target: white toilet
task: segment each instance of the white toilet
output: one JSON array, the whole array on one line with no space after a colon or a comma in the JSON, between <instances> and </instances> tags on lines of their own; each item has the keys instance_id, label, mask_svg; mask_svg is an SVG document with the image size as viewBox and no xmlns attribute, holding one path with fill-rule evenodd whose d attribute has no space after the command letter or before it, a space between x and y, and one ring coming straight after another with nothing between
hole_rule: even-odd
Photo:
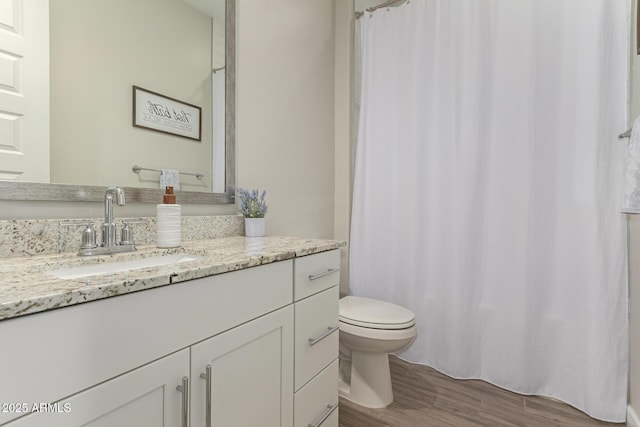
<instances>
[{"instance_id":1,"label":"white toilet","mask_svg":"<svg viewBox=\"0 0 640 427\"><path fill-rule=\"evenodd\" d=\"M388 353L398 351L412 342L416 335L415 316L413 312L399 305L368 298L349 296L340 299L339 308L340 375L340 396L363 406L373 408L384 408L393 401L393 396L388 358Z\"/></svg>"}]
</instances>

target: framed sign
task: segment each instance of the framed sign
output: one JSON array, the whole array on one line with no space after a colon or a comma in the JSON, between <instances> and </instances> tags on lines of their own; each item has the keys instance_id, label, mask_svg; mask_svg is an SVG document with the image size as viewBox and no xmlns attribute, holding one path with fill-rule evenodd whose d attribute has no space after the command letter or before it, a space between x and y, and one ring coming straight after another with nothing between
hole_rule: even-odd
<instances>
[{"instance_id":1,"label":"framed sign","mask_svg":"<svg viewBox=\"0 0 640 427\"><path fill-rule=\"evenodd\" d=\"M133 126L175 135L187 138L194 140L201 141L201 120L202 110L200 107L193 105L153 92L147 90L134 85L133 88Z\"/></svg>"}]
</instances>

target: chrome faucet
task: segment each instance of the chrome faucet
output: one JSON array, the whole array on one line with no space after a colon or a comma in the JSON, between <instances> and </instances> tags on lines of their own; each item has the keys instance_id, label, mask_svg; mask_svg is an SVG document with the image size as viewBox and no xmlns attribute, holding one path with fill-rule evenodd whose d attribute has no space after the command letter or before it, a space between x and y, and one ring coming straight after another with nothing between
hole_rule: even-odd
<instances>
[{"instance_id":1,"label":"chrome faucet","mask_svg":"<svg viewBox=\"0 0 640 427\"><path fill-rule=\"evenodd\" d=\"M95 233L90 223L86 224L86 228L83 232L81 249L78 254L82 256L102 255L109 254L134 251L136 250L131 231L128 224L123 228L123 237L119 243L117 237L116 226L114 222L113 206L114 200L120 206L125 206L125 195L123 189L119 187L109 187L105 192L104 202L105 210L105 216L104 223L102 227L102 241L99 247L96 244Z\"/></svg>"},{"instance_id":2,"label":"chrome faucet","mask_svg":"<svg viewBox=\"0 0 640 427\"><path fill-rule=\"evenodd\" d=\"M125 206L125 198L124 191L119 187L110 187L106 190L104 199L105 205L105 219L102 228L102 240L101 247L112 247L117 246L116 231L116 227L114 223L113 206L114 197L119 206Z\"/></svg>"}]
</instances>

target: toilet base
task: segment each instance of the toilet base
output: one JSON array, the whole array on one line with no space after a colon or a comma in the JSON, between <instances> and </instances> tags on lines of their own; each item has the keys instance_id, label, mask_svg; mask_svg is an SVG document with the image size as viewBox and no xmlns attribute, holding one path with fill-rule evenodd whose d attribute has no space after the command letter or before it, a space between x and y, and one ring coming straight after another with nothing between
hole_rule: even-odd
<instances>
[{"instance_id":1,"label":"toilet base","mask_svg":"<svg viewBox=\"0 0 640 427\"><path fill-rule=\"evenodd\" d=\"M384 408L393 402L393 395L388 357L386 353L380 354L355 351L351 351L351 357L350 382L348 383L341 376L339 391L340 396L357 404L365 407L374 408ZM343 363L349 363L347 360Z\"/></svg>"}]
</instances>

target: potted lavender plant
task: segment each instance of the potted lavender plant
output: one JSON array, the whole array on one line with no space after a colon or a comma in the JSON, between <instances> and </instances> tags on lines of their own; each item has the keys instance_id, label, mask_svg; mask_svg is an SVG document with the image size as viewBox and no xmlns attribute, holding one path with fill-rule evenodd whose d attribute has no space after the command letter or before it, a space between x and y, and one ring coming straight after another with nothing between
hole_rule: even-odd
<instances>
[{"instance_id":1,"label":"potted lavender plant","mask_svg":"<svg viewBox=\"0 0 640 427\"><path fill-rule=\"evenodd\" d=\"M267 212L268 207L265 202L266 190L262 191L262 194L258 189L250 190L240 188L236 188L236 192L240 199L240 211L245 218L245 236L250 237L260 237L265 235L265 215Z\"/></svg>"}]
</instances>

